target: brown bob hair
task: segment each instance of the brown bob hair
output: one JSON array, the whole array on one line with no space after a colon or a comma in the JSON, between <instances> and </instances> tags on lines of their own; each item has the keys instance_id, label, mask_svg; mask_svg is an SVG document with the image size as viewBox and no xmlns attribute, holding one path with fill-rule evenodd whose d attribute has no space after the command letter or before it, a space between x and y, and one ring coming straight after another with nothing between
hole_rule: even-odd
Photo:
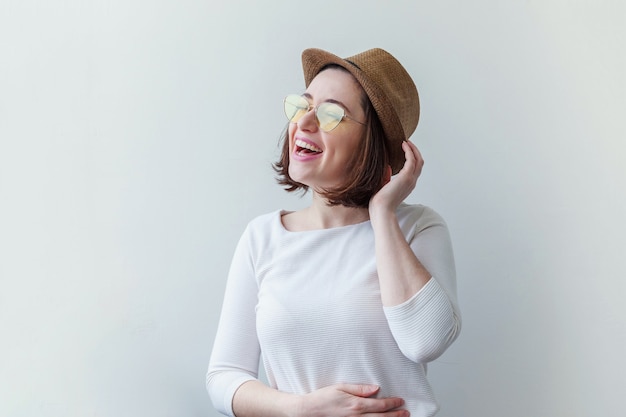
<instances>
[{"instance_id":1,"label":"brown bob hair","mask_svg":"<svg viewBox=\"0 0 626 417\"><path fill-rule=\"evenodd\" d=\"M333 188L318 191L321 196L327 199L329 205L342 205L348 207L356 207L367 208L373 195L382 188L384 175L389 164L389 154L388 143L381 123L371 103L363 91L361 99L366 118L366 129L364 135L364 140L360 141L358 148L349 164L348 170L349 174L343 183ZM289 174L289 131L286 127L282 139L282 147L280 159L272 165L277 174L276 179L288 192L301 191L305 193L309 187L292 179ZM337 68L349 73L343 67L336 65L330 65L323 68L320 72L328 68Z\"/></svg>"}]
</instances>

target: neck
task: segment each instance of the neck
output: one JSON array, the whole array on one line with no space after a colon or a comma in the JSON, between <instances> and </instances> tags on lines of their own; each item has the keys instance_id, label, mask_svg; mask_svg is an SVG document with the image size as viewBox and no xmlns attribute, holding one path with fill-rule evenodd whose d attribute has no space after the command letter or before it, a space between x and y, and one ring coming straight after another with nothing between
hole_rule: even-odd
<instances>
[{"instance_id":1,"label":"neck","mask_svg":"<svg viewBox=\"0 0 626 417\"><path fill-rule=\"evenodd\" d=\"M311 206L305 209L311 222L315 224L320 228L328 228L345 226L360 223L369 219L369 213L367 208L361 208L347 207L339 205L335 206L328 205L327 200L313 191L313 194Z\"/></svg>"}]
</instances>

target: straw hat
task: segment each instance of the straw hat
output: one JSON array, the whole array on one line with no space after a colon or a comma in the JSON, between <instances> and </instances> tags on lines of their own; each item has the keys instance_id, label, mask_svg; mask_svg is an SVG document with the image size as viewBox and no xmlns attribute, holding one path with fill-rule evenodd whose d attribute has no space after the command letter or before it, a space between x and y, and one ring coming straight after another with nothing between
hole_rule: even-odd
<instances>
[{"instance_id":1,"label":"straw hat","mask_svg":"<svg viewBox=\"0 0 626 417\"><path fill-rule=\"evenodd\" d=\"M401 64L390 54L382 49L374 48L344 59L320 49L313 48L302 51L302 61L306 88L314 78L326 65L333 64L341 66L351 73L361 85L372 104L382 124L389 145L392 173L396 174L404 164L405 158L401 146L402 141L407 140L414 131L418 123L420 109L418 91L410 76Z\"/></svg>"}]
</instances>

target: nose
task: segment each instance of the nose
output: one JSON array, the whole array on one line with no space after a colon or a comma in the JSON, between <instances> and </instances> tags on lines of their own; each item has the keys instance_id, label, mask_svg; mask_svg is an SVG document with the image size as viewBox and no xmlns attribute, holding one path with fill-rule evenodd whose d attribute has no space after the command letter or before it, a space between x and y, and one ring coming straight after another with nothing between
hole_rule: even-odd
<instances>
[{"instance_id":1,"label":"nose","mask_svg":"<svg viewBox=\"0 0 626 417\"><path fill-rule=\"evenodd\" d=\"M315 131L318 129L318 125L315 110L315 108L311 106L307 112L298 120L297 124L300 130L309 131Z\"/></svg>"}]
</instances>

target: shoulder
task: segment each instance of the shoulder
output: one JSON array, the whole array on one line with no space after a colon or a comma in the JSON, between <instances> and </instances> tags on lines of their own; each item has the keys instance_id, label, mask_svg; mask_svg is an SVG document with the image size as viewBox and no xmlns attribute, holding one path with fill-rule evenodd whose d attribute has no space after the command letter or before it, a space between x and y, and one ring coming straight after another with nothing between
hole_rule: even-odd
<instances>
[{"instance_id":1,"label":"shoulder","mask_svg":"<svg viewBox=\"0 0 626 417\"><path fill-rule=\"evenodd\" d=\"M419 204L411 204L403 203L398 206L397 213L398 219L401 221L424 222L428 223L433 222L445 222L442 216L430 207Z\"/></svg>"},{"instance_id":2,"label":"shoulder","mask_svg":"<svg viewBox=\"0 0 626 417\"><path fill-rule=\"evenodd\" d=\"M255 217L249 221L245 229L244 234L249 235L256 235L260 234L264 235L270 233L281 226L280 218L284 211L280 210L276 210L271 212L262 214Z\"/></svg>"},{"instance_id":3,"label":"shoulder","mask_svg":"<svg viewBox=\"0 0 626 417\"><path fill-rule=\"evenodd\" d=\"M400 226L406 237L412 234L416 234L430 227L441 227L447 230L447 226L445 221L441 215L433 209L427 206L419 204L412 204L402 203L397 210L397 215Z\"/></svg>"},{"instance_id":4,"label":"shoulder","mask_svg":"<svg viewBox=\"0 0 626 417\"><path fill-rule=\"evenodd\" d=\"M280 217L283 212L282 210L274 210L274 211L256 216L256 217L249 221L247 227L255 229L259 228L263 228L272 227L275 223L279 221Z\"/></svg>"},{"instance_id":5,"label":"shoulder","mask_svg":"<svg viewBox=\"0 0 626 417\"><path fill-rule=\"evenodd\" d=\"M280 231L280 220L281 210L275 210L275 211L259 215L248 222L243 232L240 236L237 247L238 252L249 253L254 258Z\"/></svg>"}]
</instances>

